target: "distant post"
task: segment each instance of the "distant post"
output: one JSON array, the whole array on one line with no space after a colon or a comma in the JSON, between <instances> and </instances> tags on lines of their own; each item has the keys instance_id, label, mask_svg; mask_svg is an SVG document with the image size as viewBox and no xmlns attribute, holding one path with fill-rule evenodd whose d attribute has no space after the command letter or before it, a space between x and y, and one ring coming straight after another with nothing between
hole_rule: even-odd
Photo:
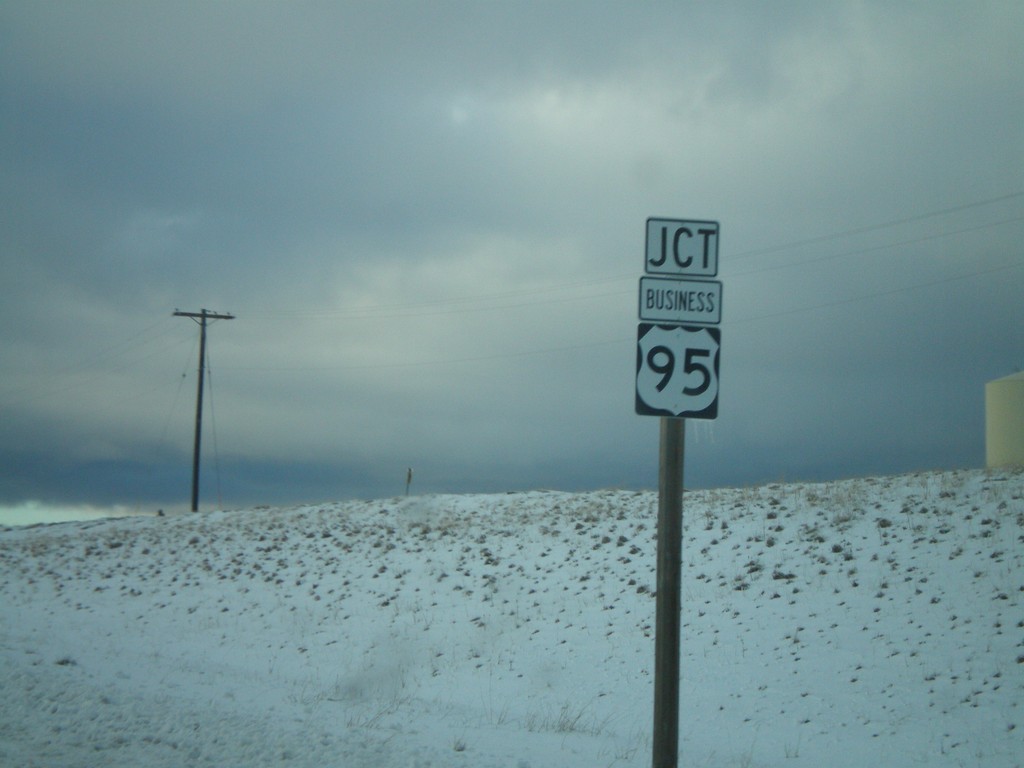
<instances>
[{"instance_id":1,"label":"distant post","mask_svg":"<svg viewBox=\"0 0 1024 768\"><path fill-rule=\"evenodd\" d=\"M214 313L202 308L200 313L175 311L174 316L190 317L200 325L200 342L198 372L197 395L194 442L192 480L191 511L196 512L198 508L199 468L201 436L202 408L205 364L206 336L207 321L220 319L227 320L234 319L234 315Z\"/></svg>"},{"instance_id":2,"label":"distant post","mask_svg":"<svg viewBox=\"0 0 1024 768\"><path fill-rule=\"evenodd\" d=\"M407 471L405 491L405 495L408 496L413 476L413 470L410 466Z\"/></svg>"}]
</instances>

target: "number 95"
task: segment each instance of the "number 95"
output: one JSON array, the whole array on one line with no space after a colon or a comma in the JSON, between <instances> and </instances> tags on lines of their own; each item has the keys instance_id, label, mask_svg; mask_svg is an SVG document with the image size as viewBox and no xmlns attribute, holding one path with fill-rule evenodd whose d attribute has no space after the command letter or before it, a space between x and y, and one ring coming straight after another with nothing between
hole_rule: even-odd
<instances>
[{"instance_id":1,"label":"number 95","mask_svg":"<svg viewBox=\"0 0 1024 768\"><path fill-rule=\"evenodd\" d=\"M718 328L708 327L664 326L641 324L638 332L636 408L638 413L653 415L686 416L693 418L716 418L717 411L720 332Z\"/></svg>"}]
</instances>

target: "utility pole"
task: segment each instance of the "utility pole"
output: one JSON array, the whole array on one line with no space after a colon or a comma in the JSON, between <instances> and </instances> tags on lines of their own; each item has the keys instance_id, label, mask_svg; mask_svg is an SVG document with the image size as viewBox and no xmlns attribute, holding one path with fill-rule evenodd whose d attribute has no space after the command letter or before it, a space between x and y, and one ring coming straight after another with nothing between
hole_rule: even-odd
<instances>
[{"instance_id":1,"label":"utility pole","mask_svg":"<svg viewBox=\"0 0 1024 768\"><path fill-rule=\"evenodd\" d=\"M175 310L172 316L190 317L200 325L200 342L198 372L197 397L193 460L191 509L194 513L198 510L199 467L200 457L202 409L205 363L206 330L208 320L227 320L234 319L234 315L211 312L202 308L199 313Z\"/></svg>"}]
</instances>

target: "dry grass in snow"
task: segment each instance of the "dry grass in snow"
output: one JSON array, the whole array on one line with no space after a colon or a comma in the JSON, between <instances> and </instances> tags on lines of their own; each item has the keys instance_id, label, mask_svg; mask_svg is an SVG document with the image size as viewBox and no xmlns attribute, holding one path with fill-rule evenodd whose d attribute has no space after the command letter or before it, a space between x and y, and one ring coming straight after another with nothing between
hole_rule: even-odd
<instances>
[{"instance_id":1,"label":"dry grass in snow","mask_svg":"<svg viewBox=\"0 0 1024 768\"><path fill-rule=\"evenodd\" d=\"M0 529L0 682L0 764L14 766L452 766L538 768L649 765L652 691L656 494L612 491L573 494L538 492L501 495L441 496ZM961 471L686 493L684 529L681 763L696 766L1020 766L1024 741L1024 473Z\"/></svg>"}]
</instances>

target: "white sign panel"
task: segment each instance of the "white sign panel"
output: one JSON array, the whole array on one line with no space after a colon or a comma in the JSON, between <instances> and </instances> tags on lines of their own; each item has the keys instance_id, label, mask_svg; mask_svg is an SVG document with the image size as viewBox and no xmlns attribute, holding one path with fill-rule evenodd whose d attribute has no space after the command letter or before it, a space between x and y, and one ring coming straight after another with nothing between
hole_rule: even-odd
<instances>
[{"instance_id":1,"label":"white sign panel","mask_svg":"<svg viewBox=\"0 0 1024 768\"><path fill-rule=\"evenodd\" d=\"M644 273L653 274L711 278L716 276L718 271L718 253L719 223L712 221L707 221L648 218L646 226Z\"/></svg>"},{"instance_id":2,"label":"white sign panel","mask_svg":"<svg viewBox=\"0 0 1024 768\"><path fill-rule=\"evenodd\" d=\"M639 316L641 320L668 323L715 325L721 321L722 285L720 281L689 280L648 276L640 278L639 305Z\"/></svg>"},{"instance_id":3,"label":"white sign panel","mask_svg":"<svg viewBox=\"0 0 1024 768\"><path fill-rule=\"evenodd\" d=\"M638 325L636 392L636 413L643 415L713 419L717 417L719 384L720 330L716 327L671 326L642 323Z\"/></svg>"}]
</instances>

